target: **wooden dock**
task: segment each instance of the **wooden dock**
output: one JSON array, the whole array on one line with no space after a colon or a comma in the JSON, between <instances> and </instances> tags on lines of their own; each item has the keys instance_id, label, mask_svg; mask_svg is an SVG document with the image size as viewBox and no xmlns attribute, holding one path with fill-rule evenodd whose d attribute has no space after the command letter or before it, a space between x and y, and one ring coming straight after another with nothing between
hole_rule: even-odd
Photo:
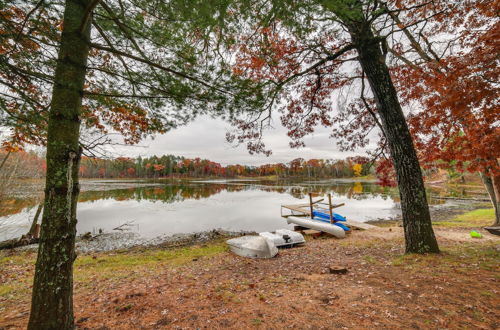
<instances>
[{"instance_id":1,"label":"wooden dock","mask_svg":"<svg viewBox=\"0 0 500 330\"><path fill-rule=\"evenodd\" d=\"M344 224L352 228L354 228L366 230L379 228L381 228L370 224L352 220L346 220L345 222L341 222Z\"/></svg>"},{"instance_id":2,"label":"wooden dock","mask_svg":"<svg viewBox=\"0 0 500 330\"><path fill-rule=\"evenodd\" d=\"M309 204L296 204L292 205L281 205L282 210L283 208L296 212L301 213L298 215L306 215L310 216L311 214L309 207Z\"/></svg>"},{"instance_id":3,"label":"wooden dock","mask_svg":"<svg viewBox=\"0 0 500 330\"><path fill-rule=\"evenodd\" d=\"M321 199L314 201L312 200L313 195L309 194L310 202L301 204L293 204L281 205L281 216L286 218L286 217L290 216L307 217L311 218L313 209L327 213L330 213L331 219L333 219L332 214L332 209L346 205L343 203L339 204L335 204L331 203L331 195L328 196L328 203L322 203L323 199ZM352 220L348 220L339 222L349 227L359 229L366 230L378 228L378 227L373 225L357 221ZM282 214L284 209L292 212L287 215ZM333 220L330 221L333 223Z\"/></svg>"},{"instance_id":4,"label":"wooden dock","mask_svg":"<svg viewBox=\"0 0 500 330\"><path fill-rule=\"evenodd\" d=\"M306 215L311 216L310 204L309 203L305 203L303 204L283 205L281 205L282 210L283 208L300 213L296 216ZM343 203L339 204L333 204L331 209L340 207L346 205ZM318 207L314 208L318 210L327 211L328 213L328 208ZM317 203L315 204L319 204L323 205L323 203Z\"/></svg>"}]
</instances>

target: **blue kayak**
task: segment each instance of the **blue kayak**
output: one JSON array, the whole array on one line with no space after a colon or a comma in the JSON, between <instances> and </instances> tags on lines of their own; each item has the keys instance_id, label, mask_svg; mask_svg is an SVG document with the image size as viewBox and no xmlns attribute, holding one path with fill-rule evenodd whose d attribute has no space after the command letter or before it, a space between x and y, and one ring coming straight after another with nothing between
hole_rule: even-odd
<instances>
[{"instance_id":1,"label":"blue kayak","mask_svg":"<svg viewBox=\"0 0 500 330\"><path fill-rule=\"evenodd\" d=\"M318 221L319 220L325 219L329 221L330 221L330 215L319 211L313 210L313 215L315 219L316 217ZM346 221L346 218L343 216L339 214L335 213L333 213L333 220L336 221Z\"/></svg>"},{"instance_id":2,"label":"blue kayak","mask_svg":"<svg viewBox=\"0 0 500 330\"><path fill-rule=\"evenodd\" d=\"M333 225L335 225L341 228L345 231L350 231L349 227L348 227L338 221L346 221L346 218L337 213L333 213L333 218L334 222ZM313 219L318 220L324 222L330 222L330 217L328 214L314 210L313 213Z\"/></svg>"}]
</instances>

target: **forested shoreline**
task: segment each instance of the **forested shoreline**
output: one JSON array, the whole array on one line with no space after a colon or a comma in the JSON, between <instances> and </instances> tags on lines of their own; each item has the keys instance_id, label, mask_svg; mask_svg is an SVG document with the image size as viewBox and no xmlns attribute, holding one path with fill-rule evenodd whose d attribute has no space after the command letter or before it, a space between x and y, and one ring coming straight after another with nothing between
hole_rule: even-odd
<instances>
[{"instance_id":1,"label":"forested shoreline","mask_svg":"<svg viewBox=\"0 0 500 330\"><path fill-rule=\"evenodd\" d=\"M241 176L258 177L256 176L299 177L332 178L346 178L374 174L374 164L370 162L368 158L360 156L338 160L328 159L310 159L296 158L286 163L274 163L255 166L237 164L224 166L219 163L207 159L193 158L171 155L142 157L132 158L127 157L107 158L98 158L82 157L79 172L81 178L153 178L176 177L180 178L195 177L212 177L231 178ZM4 166L0 171L0 176L16 178L44 178L46 166L44 157L34 152L18 151L10 154ZM0 160L5 158L8 153L0 151Z\"/></svg>"}]
</instances>

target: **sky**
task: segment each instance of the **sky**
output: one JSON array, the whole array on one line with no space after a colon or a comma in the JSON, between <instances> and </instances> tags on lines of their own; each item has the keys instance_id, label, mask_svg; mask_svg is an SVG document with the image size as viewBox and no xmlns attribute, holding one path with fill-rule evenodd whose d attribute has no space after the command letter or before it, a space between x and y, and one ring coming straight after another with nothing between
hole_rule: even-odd
<instances>
[{"instance_id":1,"label":"sky","mask_svg":"<svg viewBox=\"0 0 500 330\"><path fill-rule=\"evenodd\" d=\"M239 164L258 166L267 163L286 163L295 158L301 157L305 159L317 158L330 159L342 159L350 156L366 154L364 150L356 152L339 152L335 139L329 138L329 129L320 127L312 136L305 138L306 148L292 149L288 146L290 140L286 134L286 129L280 125L279 120L274 123L275 128L265 132L264 139L265 145L273 151L272 155L268 157L261 155L250 155L244 145L234 146L228 143L225 138L226 132L231 128L229 124L219 119L213 119L209 117L199 117L199 118L185 126L176 129L162 135L158 135L153 139L148 138L136 146L114 146L109 150L114 157L122 156L131 157L171 154L191 158L199 157L221 163L222 165Z\"/></svg>"}]
</instances>

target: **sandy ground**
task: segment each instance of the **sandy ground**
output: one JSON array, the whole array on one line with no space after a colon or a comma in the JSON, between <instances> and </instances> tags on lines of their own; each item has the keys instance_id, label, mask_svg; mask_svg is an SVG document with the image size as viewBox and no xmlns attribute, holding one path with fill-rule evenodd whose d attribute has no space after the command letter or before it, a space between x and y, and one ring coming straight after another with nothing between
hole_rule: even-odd
<instances>
[{"instance_id":1,"label":"sandy ground","mask_svg":"<svg viewBox=\"0 0 500 330\"><path fill-rule=\"evenodd\" d=\"M436 234L443 252L439 255L403 255L402 227L386 227L369 231L355 231L347 239L341 240L327 237L309 238L305 245L297 248L281 250L276 258L265 260L247 259L225 252L209 257L194 258L184 265L156 264L146 269L131 267L119 276L102 276L98 274L89 281L75 284L75 315L78 329L218 329L223 328L242 329L251 328L274 329L292 328L307 329L364 329L368 328L387 329L405 328L426 329L453 329L457 328L482 329L498 329L500 325L498 318L500 303L499 268L500 238L483 232L483 239L470 239L468 228L436 228ZM17 329L26 327L29 311L29 296L0 300L0 329ZM29 275L33 272L32 266L10 265L0 272L24 272ZM347 267L348 272L344 275L331 274L329 268L333 266Z\"/></svg>"}]
</instances>

